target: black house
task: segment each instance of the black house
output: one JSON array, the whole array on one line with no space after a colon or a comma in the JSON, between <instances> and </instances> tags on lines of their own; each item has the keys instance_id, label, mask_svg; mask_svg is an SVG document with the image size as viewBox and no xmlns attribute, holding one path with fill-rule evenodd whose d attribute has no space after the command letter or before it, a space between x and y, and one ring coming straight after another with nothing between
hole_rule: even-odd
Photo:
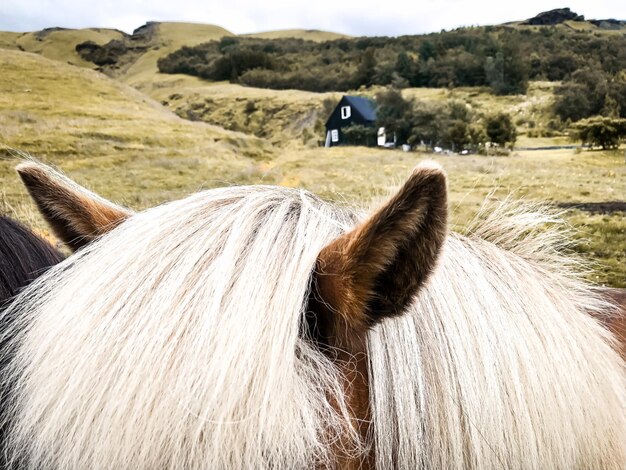
<instances>
[{"instance_id":1,"label":"black house","mask_svg":"<svg viewBox=\"0 0 626 470\"><path fill-rule=\"evenodd\" d=\"M342 129L351 125L362 125L368 127L375 127L376 115L375 104L370 100L363 97L351 96L345 95L341 100L326 122L326 134L325 147L340 145L346 142L342 133Z\"/></svg>"}]
</instances>

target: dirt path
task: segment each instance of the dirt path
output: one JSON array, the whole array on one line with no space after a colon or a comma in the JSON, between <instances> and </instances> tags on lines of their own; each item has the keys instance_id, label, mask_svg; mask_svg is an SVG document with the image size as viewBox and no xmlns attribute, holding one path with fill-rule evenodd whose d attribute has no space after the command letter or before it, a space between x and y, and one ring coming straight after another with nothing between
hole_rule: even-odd
<instances>
[{"instance_id":1,"label":"dirt path","mask_svg":"<svg viewBox=\"0 0 626 470\"><path fill-rule=\"evenodd\" d=\"M576 209L588 212L603 214L610 214L616 212L626 212L626 201L609 201L605 202L581 203L559 203L557 207L572 209Z\"/></svg>"}]
</instances>

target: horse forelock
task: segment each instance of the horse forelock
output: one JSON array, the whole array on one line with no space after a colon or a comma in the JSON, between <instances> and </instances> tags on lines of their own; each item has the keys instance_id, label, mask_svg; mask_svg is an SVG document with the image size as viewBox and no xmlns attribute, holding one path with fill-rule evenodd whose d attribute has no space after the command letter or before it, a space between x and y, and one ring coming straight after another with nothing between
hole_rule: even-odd
<instances>
[{"instance_id":1,"label":"horse forelock","mask_svg":"<svg viewBox=\"0 0 626 470\"><path fill-rule=\"evenodd\" d=\"M53 468L204 468L209 464L217 468L299 468L331 465L330 449L340 440L346 453L362 451L342 393L342 378L338 367L300 335L311 275L319 250L353 222L353 217L298 191L276 188L242 187L209 191L137 214L95 243L83 249L23 293L10 309L19 317L10 347L16 350L9 372L18 384L13 402L11 439L8 444L12 458L22 466Z\"/></svg>"},{"instance_id":2,"label":"horse forelock","mask_svg":"<svg viewBox=\"0 0 626 470\"><path fill-rule=\"evenodd\" d=\"M271 187L235 187L201 193L136 215L44 276L22 294L9 310L19 318L10 347L17 351L9 369L18 386L11 406L13 427L9 450L18 463L35 468L288 468L333 467L333 453L341 445L345 455L367 452L368 445L353 427L340 368L301 335L312 270L320 250L357 221L354 213L324 203L307 193ZM511 213L501 209L467 236L449 235L436 271L404 316L383 321L368 334L369 380L375 461L378 468L623 468L626 461L625 382L623 364L612 349L610 337L588 313L605 306L558 251L561 238L553 232L529 230L528 219L546 212L521 208Z\"/></svg>"}]
</instances>

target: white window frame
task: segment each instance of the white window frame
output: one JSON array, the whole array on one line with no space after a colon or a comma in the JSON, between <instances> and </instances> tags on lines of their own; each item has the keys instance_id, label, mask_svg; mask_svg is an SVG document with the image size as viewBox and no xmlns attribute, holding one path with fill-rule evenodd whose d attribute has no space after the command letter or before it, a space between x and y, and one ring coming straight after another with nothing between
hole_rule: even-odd
<instances>
[{"instance_id":1,"label":"white window frame","mask_svg":"<svg viewBox=\"0 0 626 470\"><path fill-rule=\"evenodd\" d=\"M345 120L351 117L351 107L349 106L342 106L341 109L341 118Z\"/></svg>"},{"instance_id":2,"label":"white window frame","mask_svg":"<svg viewBox=\"0 0 626 470\"><path fill-rule=\"evenodd\" d=\"M330 131L331 135L331 141L335 143L338 142L339 142L339 137L338 130L336 129L334 129Z\"/></svg>"}]
</instances>

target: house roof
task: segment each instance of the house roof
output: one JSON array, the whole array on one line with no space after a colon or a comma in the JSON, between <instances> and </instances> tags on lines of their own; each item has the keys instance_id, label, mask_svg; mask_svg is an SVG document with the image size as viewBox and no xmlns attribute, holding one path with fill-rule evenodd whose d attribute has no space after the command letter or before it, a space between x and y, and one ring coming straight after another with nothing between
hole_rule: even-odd
<instances>
[{"instance_id":1,"label":"house roof","mask_svg":"<svg viewBox=\"0 0 626 470\"><path fill-rule=\"evenodd\" d=\"M376 121L376 111L374 102L367 98L356 96L352 96L346 95L342 98L345 100L360 113L363 118L368 121Z\"/></svg>"}]
</instances>

